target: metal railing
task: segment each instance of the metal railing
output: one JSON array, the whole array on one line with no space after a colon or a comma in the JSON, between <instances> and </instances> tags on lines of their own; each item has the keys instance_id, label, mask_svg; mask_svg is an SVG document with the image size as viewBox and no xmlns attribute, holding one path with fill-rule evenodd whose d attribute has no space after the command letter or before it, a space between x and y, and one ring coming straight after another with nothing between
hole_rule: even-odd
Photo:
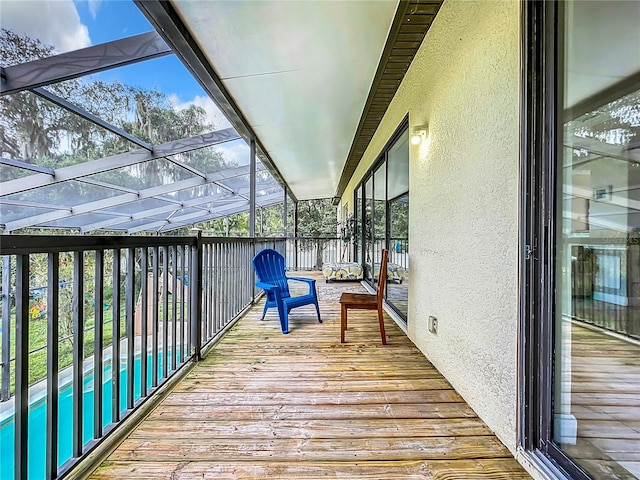
<instances>
[{"instance_id":1,"label":"metal railing","mask_svg":"<svg viewBox=\"0 0 640 480\"><path fill-rule=\"evenodd\" d=\"M323 263L336 262L348 262L357 261L354 256L354 246L351 241L336 237L291 237L286 239L286 247L287 269L294 270L320 270ZM388 247L386 239L377 239L369 248L373 247L373 252L364 252L367 257L379 260L383 248L389 248L389 262L397 264L407 271L409 267L409 253L408 237L390 237ZM367 259L364 264L371 263Z\"/></svg>"},{"instance_id":2,"label":"metal railing","mask_svg":"<svg viewBox=\"0 0 640 480\"><path fill-rule=\"evenodd\" d=\"M574 320L601 328L640 341L640 304L634 282L635 265L629 265L632 258L638 259L636 244L622 248L604 248L597 246L573 246L571 251L570 276L570 291L571 302L567 307L571 309L569 315Z\"/></svg>"},{"instance_id":3,"label":"metal railing","mask_svg":"<svg viewBox=\"0 0 640 480\"><path fill-rule=\"evenodd\" d=\"M323 263L336 262L345 262L352 261L353 247L351 243L340 238L332 237L291 237L286 239L286 255L284 255L287 260L286 266L288 270L320 270Z\"/></svg>"},{"instance_id":4,"label":"metal railing","mask_svg":"<svg viewBox=\"0 0 640 480\"><path fill-rule=\"evenodd\" d=\"M287 262L286 266L288 270L321 270L324 263L358 261L354 256L354 246L351 241L333 237L295 237L286 239L286 256ZM409 268L409 250L408 237L392 237L387 239L378 239L370 245L364 255L368 258L362 263L366 278L371 280L372 265L379 261L383 248L389 248L389 262L403 268L405 276ZM374 261L370 262L372 257Z\"/></svg>"},{"instance_id":5,"label":"metal railing","mask_svg":"<svg viewBox=\"0 0 640 480\"><path fill-rule=\"evenodd\" d=\"M13 421L13 448L10 453L3 443L3 477L56 479L74 466L187 362L199 359L204 346L216 338L225 327L255 300L254 273L250 261L257 250L267 247L286 253L284 239L176 237L157 237L3 236L0 251L2 258L1 346L0 387L2 393L0 428L8 428ZM29 439L29 431L38 431L46 431L44 439ZM33 285L46 286L46 293L40 287L37 300L33 294ZM44 424L34 429L38 417L44 418ZM45 471L28 472L36 467ZM32 413L40 407L42 415Z\"/></svg>"}]
</instances>

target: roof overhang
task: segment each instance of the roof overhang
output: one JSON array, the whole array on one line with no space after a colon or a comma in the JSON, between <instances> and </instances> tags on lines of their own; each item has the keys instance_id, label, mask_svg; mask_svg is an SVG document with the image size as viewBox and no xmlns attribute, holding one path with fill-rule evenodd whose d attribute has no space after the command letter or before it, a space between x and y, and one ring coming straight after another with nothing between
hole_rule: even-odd
<instances>
[{"instance_id":1,"label":"roof overhang","mask_svg":"<svg viewBox=\"0 0 640 480\"><path fill-rule=\"evenodd\" d=\"M259 157L289 189L293 198L304 199L340 196L344 190L415 55L442 2L438 0L399 1L395 0L322 2L245 1L235 2L218 1L198 2L179 0L172 2L135 2L193 72L207 91L219 104L236 130L247 140L255 137Z\"/></svg>"}]
</instances>

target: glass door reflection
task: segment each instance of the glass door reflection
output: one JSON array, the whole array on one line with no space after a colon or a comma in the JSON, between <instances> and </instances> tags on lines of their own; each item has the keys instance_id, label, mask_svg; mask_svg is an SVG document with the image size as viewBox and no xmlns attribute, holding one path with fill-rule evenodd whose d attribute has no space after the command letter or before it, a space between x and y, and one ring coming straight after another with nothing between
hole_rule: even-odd
<instances>
[{"instance_id":1,"label":"glass door reflection","mask_svg":"<svg viewBox=\"0 0 640 480\"><path fill-rule=\"evenodd\" d=\"M560 450L595 479L640 479L640 89L640 29L640 2L565 2L564 74L562 147L559 153L557 184L557 233L555 329L555 375L553 440Z\"/></svg>"}]
</instances>

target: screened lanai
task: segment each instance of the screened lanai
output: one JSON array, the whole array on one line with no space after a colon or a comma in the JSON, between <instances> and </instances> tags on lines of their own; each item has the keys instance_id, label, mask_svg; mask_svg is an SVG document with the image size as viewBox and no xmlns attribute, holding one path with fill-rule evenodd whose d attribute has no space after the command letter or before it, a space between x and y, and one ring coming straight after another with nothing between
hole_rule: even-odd
<instances>
[{"instance_id":1,"label":"screened lanai","mask_svg":"<svg viewBox=\"0 0 640 480\"><path fill-rule=\"evenodd\" d=\"M297 234L296 204L301 200L340 199L439 8L441 0L301 2L149 1L0 0L0 323L0 427L2 478L59 478L84 469L130 429L127 423L143 416L261 299L250 260L260 248L274 248L286 256L288 270L319 270L325 261L350 260L353 244L343 238L304 238ZM263 232L262 216L281 217L281 228ZM396 256L408 256L406 237ZM335 237L339 226L332 219L330 226ZM340 209L344 221L350 209Z\"/></svg>"},{"instance_id":2,"label":"screened lanai","mask_svg":"<svg viewBox=\"0 0 640 480\"><path fill-rule=\"evenodd\" d=\"M210 220L262 208L288 201L340 197L442 2L438 1L312 2L31 2L50 22L33 21L23 1L2 0L0 207L2 233L46 233L44 229L72 229L79 233L163 234Z\"/></svg>"},{"instance_id":3,"label":"screened lanai","mask_svg":"<svg viewBox=\"0 0 640 480\"><path fill-rule=\"evenodd\" d=\"M0 160L0 221L4 233L36 232L45 233L51 229L89 234L112 232L120 234L163 234L211 220L249 211L254 203L257 209L283 203L286 189L282 178L262 150L249 138L247 130L241 133L231 125L176 55L154 30L113 39L108 42L59 53L55 46L7 29L2 26L2 150ZM165 76L168 72L179 84L178 92L183 90L200 102L182 103L166 81L146 80L153 72ZM127 18L120 21L130 28L153 28L131 2Z\"/></svg>"}]
</instances>

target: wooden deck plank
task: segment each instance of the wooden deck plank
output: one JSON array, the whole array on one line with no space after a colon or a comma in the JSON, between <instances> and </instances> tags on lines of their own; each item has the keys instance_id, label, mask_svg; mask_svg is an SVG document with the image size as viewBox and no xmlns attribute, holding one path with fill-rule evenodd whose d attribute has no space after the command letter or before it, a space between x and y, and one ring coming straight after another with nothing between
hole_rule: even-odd
<instances>
[{"instance_id":1,"label":"wooden deck plank","mask_svg":"<svg viewBox=\"0 0 640 480\"><path fill-rule=\"evenodd\" d=\"M350 318L346 344L339 344L340 311L338 301L341 289L354 290L358 284L318 283L323 323L318 324L313 309L295 309L290 316L290 334L283 335L273 312L260 322L262 306L258 305L233 327L209 355L192 370L92 475L92 479L148 479L169 478L190 479L229 478L308 479L328 476L353 479L521 479L530 478L500 442L390 318L386 318L389 345L381 345L375 312L355 312Z\"/></svg>"},{"instance_id":2,"label":"wooden deck plank","mask_svg":"<svg viewBox=\"0 0 640 480\"><path fill-rule=\"evenodd\" d=\"M421 438L405 437L407 438L378 437L375 431L364 438L354 438L344 437L327 439L307 438L275 438L271 439L251 438L230 439L224 438L207 439L175 438L175 433L172 428L171 435L164 435L160 438L150 439L136 439L128 437L110 457L113 460L123 460L138 461L141 457L147 461L161 461L179 458L185 461L237 461L241 460L264 461L369 461L396 461L409 460L510 457L510 452L493 436L474 436L462 437L452 436Z\"/></svg>"},{"instance_id":3,"label":"wooden deck plank","mask_svg":"<svg viewBox=\"0 0 640 480\"><path fill-rule=\"evenodd\" d=\"M260 392L255 392L250 395L240 392L204 391L175 391L164 401L165 405L175 401L180 405L203 403L215 403L231 405L286 405L290 404L303 405L316 405L320 404L339 405L394 404L410 403L451 402L461 402L462 398L458 393L452 390L414 391L362 392L317 392L311 397L303 392L274 392L270 393Z\"/></svg>"},{"instance_id":4,"label":"wooden deck plank","mask_svg":"<svg viewBox=\"0 0 640 480\"><path fill-rule=\"evenodd\" d=\"M178 385L174 391L181 391L197 389L201 392L213 391L218 392L231 392L235 391L250 392L283 392L292 393L301 392L310 393L330 391L335 392L372 392L418 390L446 390L451 388L448 382L442 378L428 379L386 380L328 380L313 381L312 379L291 381L286 383L284 387L280 384L274 384L273 380L263 378L239 379L235 381L224 381L214 375L208 378L212 380L208 382L197 376L190 376ZM279 380L282 382L287 381L286 377Z\"/></svg>"},{"instance_id":5,"label":"wooden deck plank","mask_svg":"<svg viewBox=\"0 0 640 480\"><path fill-rule=\"evenodd\" d=\"M275 418L270 421L265 419L247 420L174 420L171 425L175 438L240 438L318 438L327 439L344 437L349 438L366 438L374 428L378 435L388 438L403 437L436 437L448 434L456 436L474 436L491 435L491 432L482 421L476 418L458 418L436 419L426 422L422 419L403 419L400 423L396 418L376 419L344 419L330 420L326 419L290 420ZM166 420L147 420L130 435L131 439L153 438L161 436L166 429Z\"/></svg>"},{"instance_id":6,"label":"wooden deck plank","mask_svg":"<svg viewBox=\"0 0 640 480\"><path fill-rule=\"evenodd\" d=\"M344 404L335 405L321 404L315 404L312 409L306 404L241 405L237 403L228 404L221 402L204 402L200 404L187 404L179 402L172 404L165 402L153 411L148 418L149 420L180 421L186 418L205 418L211 420L221 420L226 419L249 420L259 419L267 421L276 419L287 420L295 419L302 421L313 419L357 419L366 418L383 419L387 418L408 419L461 418L471 418L477 415L464 403L418 403L354 404L350 405Z\"/></svg>"},{"instance_id":7,"label":"wooden deck plank","mask_svg":"<svg viewBox=\"0 0 640 480\"><path fill-rule=\"evenodd\" d=\"M130 462L108 461L94 476L94 480L143 479L147 480L174 478L182 480L261 478L277 480L297 480L316 479L320 477L330 477L354 480L388 479L425 480L449 480L453 479L468 480L490 479L499 480L522 480L531 478L511 459L480 459L408 461L389 462L329 462L315 463L311 462L281 463L273 462L256 464L247 462L230 463L226 461L222 462L146 462L141 465L134 465Z\"/></svg>"}]
</instances>

